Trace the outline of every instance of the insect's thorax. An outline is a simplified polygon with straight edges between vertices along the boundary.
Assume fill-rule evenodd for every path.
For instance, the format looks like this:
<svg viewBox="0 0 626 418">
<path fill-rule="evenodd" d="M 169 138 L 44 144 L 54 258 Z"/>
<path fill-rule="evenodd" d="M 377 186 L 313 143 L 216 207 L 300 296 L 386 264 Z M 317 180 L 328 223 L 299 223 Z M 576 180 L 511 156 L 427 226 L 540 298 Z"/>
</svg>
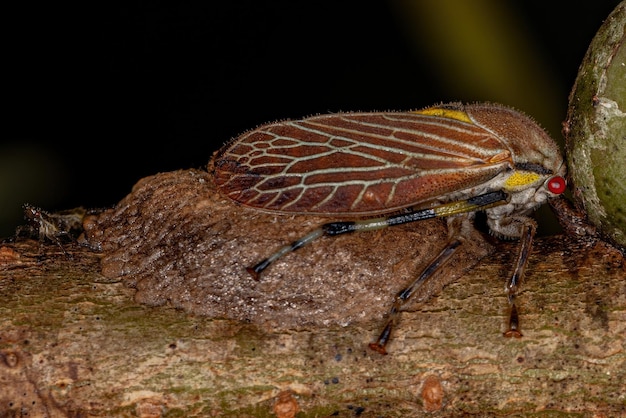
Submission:
<svg viewBox="0 0 626 418">
<path fill-rule="evenodd" d="M 540 206 L 545 203 L 552 194 L 544 185 L 550 176 L 522 170 L 514 170 L 502 180 L 501 190 L 505 191 L 509 197 L 509 199 L 506 204 L 486 209 L 487 221 L 489 227 L 494 234 L 501 238 L 510 239 L 519 238 L 523 232 L 523 225 L 529 222 L 528 218 L 531 213 Z"/>
</svg>

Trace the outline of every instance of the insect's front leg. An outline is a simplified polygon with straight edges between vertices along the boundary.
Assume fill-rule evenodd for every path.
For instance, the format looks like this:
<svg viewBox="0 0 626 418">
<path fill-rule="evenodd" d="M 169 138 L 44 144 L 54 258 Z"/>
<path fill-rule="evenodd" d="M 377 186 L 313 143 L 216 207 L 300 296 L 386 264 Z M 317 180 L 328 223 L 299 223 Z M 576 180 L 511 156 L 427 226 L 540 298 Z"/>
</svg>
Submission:
<svg viewBox="0 0 626 418">
<path fill-rule="evenodd" d="M 471 214 L 464 214 L 457 216 L 448 218 L 448 231 L 449 239 L 446 245 L 441 251 L 417 277 L 410 285 L 398 293 L 389 312 L 387 322 L 383 330 L 378 338 L 375 342 L 369 344 L 369 348 L 381 354 L 387 354 L 385 347 L 391 336 L 391 332 L 398 320 L 398 317 L 401 309 L 418 289 L 449 261 L 467 238 L 471 227 Z"/>
<path fill-rule="evenodd" d="M 514 337 L 519 338 L 523 336 L 519 328 L 519 318 L 515 301 L 518 291 L 520 283 L 523 277 L 528 260 L 537 226 L 536 222 L 530 218 L 522 216 L 516 217 L 509 217 L 498 220 L 495 224 L 489 224 L 496 233 L 506 231 L 511 235 L 515 236 L 519 236 L 520 240 L 518 254 L 513 273 L 507 280 L 505 287 L 505 291 L 507 295 L 510 306 L 509 324 L 507 329 L 504 333 L 504 337 Z"/>
</svg>

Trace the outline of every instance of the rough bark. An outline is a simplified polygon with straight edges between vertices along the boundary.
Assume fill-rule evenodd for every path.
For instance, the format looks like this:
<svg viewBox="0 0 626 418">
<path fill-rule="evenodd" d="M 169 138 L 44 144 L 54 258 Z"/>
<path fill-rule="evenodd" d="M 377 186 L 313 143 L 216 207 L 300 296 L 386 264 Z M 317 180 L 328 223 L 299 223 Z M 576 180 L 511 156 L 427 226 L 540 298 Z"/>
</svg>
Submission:
<svg viewBox="0 0 626 418">
<path fill-rule="evenodd" d="M 256 283 L 241 268 L 312 226 L 295 217 L 284 219 L 239 208 L 209 193 L 192 193 L 178 182 L 181 176 L 211 190 L 203 172 L 187 171 L 162 174 L 141 182 L 127 199 L 110 211 L 87 221 L 87 243 L 99 246 L 99 251 L 79 246 L 21 240 L 0 247 L 0 416 L 144 416 L 291 416 L 299 410 L 297 417 L 346 416 L 414 416 L 431 411 L 432 416 L 499 415 L 545 416 L 545 410 L 592 416 L 618 416 L 626 414 L 626 264 L 620 252 L 596 239 L 560 235 L 536 239 L 519 299 L 522 339 L 504 339 L 509 306 L 502 288 L 515 256 L 516 243 L 472 244 L 437 284 L 403 312 L 385 357 L 366 348 L 379 332 L 391 300 L 411 276 L 445 241 L 445 230 L 439 224 L 404 226 L 373 233 L 321 240 L 277 263 Z M 185 206 L 155 194 L 165 179 L 189 200 Z M 208 226 L 186 230 L 201 221 L 194 210 L 201 210 L 211 219 Z M 463 275 L 464 266 L 473 264 L 493 246 L 496 250 Z M 252 292 L 261 300 L 236 298 L 232 291 Z M 220 245 L 201 246 L 209 236 L 223 237 Z M 210 281 L 226 280 L 233 286 L 205 286 Z M 208 235 L 193 239 L 187 234 L 208 229 Z M 306 292 L 308 287 L 314 295 L 299 294 L 290 298 L 289 292 Z M 304 316 L 294 311 L 299 308 L 312 310 Z M 191 207 L 180 219 L 173 215 Z M 199 308 L 203 301 L 214 306 Z M 212 273 L 203 277 L 206 265 Z M 147 242 L 159 236 L 158 244 Z"/>
</svg>

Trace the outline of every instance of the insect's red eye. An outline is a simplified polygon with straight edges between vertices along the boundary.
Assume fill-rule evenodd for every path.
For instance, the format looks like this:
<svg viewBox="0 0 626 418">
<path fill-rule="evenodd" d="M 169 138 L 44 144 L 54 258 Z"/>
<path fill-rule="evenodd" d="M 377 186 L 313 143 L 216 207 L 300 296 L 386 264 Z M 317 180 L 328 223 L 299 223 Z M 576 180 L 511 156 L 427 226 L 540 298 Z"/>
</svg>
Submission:
<svg viewBox="0 0 626 418">
<path fill-rule="evenodd" d="M 566 181 L 563 177 L 559 176 L 554 176 L 549 180 L 547 184 L 548 190 L 554 194 L 560 194 L 564 192 L 566 188 Z"/>
</svg>

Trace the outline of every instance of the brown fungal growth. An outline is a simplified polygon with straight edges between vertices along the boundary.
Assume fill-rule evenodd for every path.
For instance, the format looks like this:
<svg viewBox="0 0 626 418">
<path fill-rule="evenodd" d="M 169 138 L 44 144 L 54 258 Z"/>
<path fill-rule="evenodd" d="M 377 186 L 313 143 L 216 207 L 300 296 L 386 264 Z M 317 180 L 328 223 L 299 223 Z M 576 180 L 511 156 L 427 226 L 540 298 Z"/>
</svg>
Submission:
<svg viewBox="0 0 626 418">
<path fill-rule="evenodd" d="M 273 407 L 273 411 L 277 418 L 294 418 L 300 409 L 297 400 L 293 396 L 291 392 L 287 390 L 280 392 L 277 396 L 276 400 Z"/>
<path fill-rule="evenodd" d="M 421 392 L 421 396 L 424 403 L 424 407 L 425 411 L 430 412 L 434 412 L 439 410 L 442 408 L 444 395 L 445 393 L 439 377 L 433 375 L 429 375 L 425 380 L 422 386 Z"/>
<path fill-rule="evenodd" d="M 125 284 L 136 289 L 135 301 L 150 305 L 171 305 L 197 315 L 235 319 L 281 329 L 347 324 L 382 319 L 396 296 L 447 242 L 446 224 L 439 219 L 398 226 L 381 231 L 349 234 L 335 238 L 322 238 L 273 264 L 257 283 L 246 272 L 246 268 L 279 248 L 324 223 L 336 220 L 322 217 L 277 215 L 241 206 L 220 195 L 207 171 L 187 170 L 159 174 L 141 180 L 117 206 L 85 221 L 85 242 L 103 252 L 102 273 L 109 278 L 121 278 Z M 447 266 L 415 294 L 413 301 L 424 301 L 460 276 L 492 250 L 477 231 Z"/>
<path fill-rule="evenodd" d="M 0 266 L 6 266 L 20 263 L 20 254 L 12 248 L 5 246 L 0 246 Z"/>
</svg>

